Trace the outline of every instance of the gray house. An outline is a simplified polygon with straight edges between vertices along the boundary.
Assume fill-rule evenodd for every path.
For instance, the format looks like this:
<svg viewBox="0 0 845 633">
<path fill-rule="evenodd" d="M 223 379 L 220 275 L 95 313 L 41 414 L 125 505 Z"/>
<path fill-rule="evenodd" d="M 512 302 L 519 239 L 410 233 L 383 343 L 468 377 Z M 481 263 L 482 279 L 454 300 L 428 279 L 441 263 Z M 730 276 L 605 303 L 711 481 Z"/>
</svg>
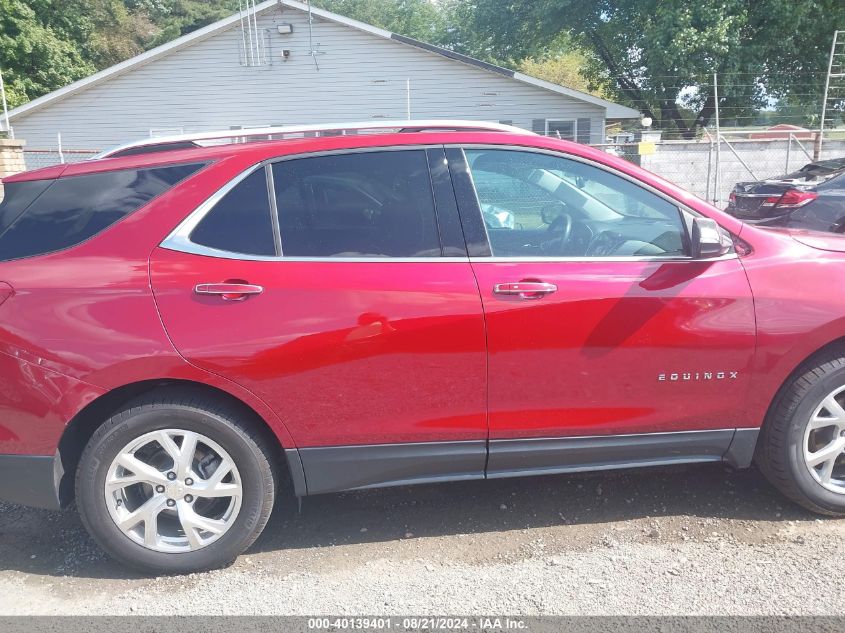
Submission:
<svg viewBox="0 0 845 633">
<path fill-rule="evenodd" d="M 219 129 L 386 119 L 441 118 L 498 121 L 586 143 L 602 143 L 605 120 L 639 118 L 637 111 L 590 95 L 499 67 L 291 0 L 269 0 L 30 102 L 9 112 L 16 138 L 26 139 L 29 148 L 55 148 L 60 133 L 64 148 L 101 149 L 139 138 Z"/>
</svg>

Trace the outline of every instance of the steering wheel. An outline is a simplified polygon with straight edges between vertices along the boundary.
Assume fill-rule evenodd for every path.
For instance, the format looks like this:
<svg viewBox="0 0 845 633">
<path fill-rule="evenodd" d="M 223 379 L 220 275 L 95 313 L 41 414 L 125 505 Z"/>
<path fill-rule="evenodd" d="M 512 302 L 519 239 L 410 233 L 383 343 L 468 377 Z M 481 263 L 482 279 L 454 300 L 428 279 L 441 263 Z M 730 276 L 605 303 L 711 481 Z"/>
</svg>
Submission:
<svg viewBox="0 0 845 633">
<path fill-rule="evenodd" d="M 552 220 L 547 229 L 550 239 L 543 241 L 540 245 L 541 250 L 552 255 L 562 255 L 571 235 L 573 222 L 572 218 L 567 212 L 561 212 Z"/>
<path fill-rule="evenodd" d="M 555 235 L 555 239 L 565 244 L 569 239 L 572 229 L 573 219 L 567 212 L 561 212 L 549 225 L 547 231 L 551 234 Z"/>
</svg>

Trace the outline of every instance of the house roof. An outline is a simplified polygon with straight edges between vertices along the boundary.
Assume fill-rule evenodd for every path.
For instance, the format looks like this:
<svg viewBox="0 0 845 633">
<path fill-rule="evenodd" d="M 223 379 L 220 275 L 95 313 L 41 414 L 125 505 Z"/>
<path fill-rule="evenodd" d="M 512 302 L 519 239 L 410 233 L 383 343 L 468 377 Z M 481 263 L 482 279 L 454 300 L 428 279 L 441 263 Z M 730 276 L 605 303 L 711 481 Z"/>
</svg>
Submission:
<svg viewBox="0 0 845 633">
<path fill-rule="evenodd" d="M 312 6 L 311 11 L 314 16 L 350 27 L 384 39 L 388 39 L 411 46 L 466 64 L 509 77 L 517 81 L 589 103 L 606 109 L 606 119 L 633 119 L 641 116 L 638 111 L 594 96 L 586 93 L 549 82 L 414 39 Z M 241 15 L 236 13 L 231 16 L 211 24 L 54 91 L 9 111 L 9 118 L 12 119 L 43 107 L 148 63 L 199 42 L 240 23 Z M 279 5 L 307 12 L 309 8 L 307 4 L 294 0 L 267 0 L 253 7 L 249 12 L 262 13 Z"/>
</svg>

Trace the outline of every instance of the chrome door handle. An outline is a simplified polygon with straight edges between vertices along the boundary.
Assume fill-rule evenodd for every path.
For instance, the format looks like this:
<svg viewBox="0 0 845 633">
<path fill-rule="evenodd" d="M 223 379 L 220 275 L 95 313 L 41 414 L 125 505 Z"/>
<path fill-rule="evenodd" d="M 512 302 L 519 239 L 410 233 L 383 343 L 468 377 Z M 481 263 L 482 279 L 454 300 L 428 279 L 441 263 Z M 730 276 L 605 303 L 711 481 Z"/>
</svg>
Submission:
<svg viewBox="0 0 845 633">
<path fill-rule="evenodd" d="M 243 283 L 207 283 L 195 285 L 194 292 L 199 295 L 220 295 L 225 300 L 238 301 L 246 299 L 248 296 L 261 294 L 264 290 L 262 286 Z"/>
<path fill-rule="evenodd" d="M 515 295 L 525 299 L 537 299 L 554 292 L 558 290 L 555 284 L 543 282 L 518 282 L 512 283 L 495 284 L 493 293 L 501 295 Z"/>
</svg>

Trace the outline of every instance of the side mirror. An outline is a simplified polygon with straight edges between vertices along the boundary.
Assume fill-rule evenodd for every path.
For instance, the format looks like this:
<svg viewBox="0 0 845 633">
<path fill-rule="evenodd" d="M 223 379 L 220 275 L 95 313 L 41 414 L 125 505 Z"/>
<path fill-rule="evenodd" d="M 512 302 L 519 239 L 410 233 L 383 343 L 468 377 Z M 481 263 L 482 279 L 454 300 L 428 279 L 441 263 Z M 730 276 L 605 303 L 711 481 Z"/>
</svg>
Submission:
<svg viewBox="0 0 845 633">
<path fill-rule="evenodd" d="M 691 232 L 692 250 L 692 256 L 695 258 L 709 258 L 718 257 L 729 252 L 731 245 L 730 239 L 725 235 L 723 231 L 716 221 L 708 218 L 697 217 L 693 219 Z"/>
</svg>

